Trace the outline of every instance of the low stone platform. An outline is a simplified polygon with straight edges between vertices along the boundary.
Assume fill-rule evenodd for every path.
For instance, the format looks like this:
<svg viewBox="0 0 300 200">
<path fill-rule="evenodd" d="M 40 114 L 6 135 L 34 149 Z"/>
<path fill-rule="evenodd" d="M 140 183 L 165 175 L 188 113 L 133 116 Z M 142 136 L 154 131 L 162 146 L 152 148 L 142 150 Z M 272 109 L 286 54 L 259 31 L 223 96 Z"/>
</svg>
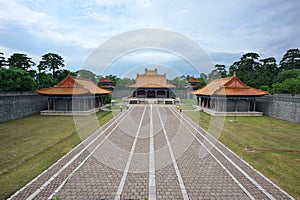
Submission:
<svg viewBox="0 0 300 200">
<path fill-rule="evenodd" d="M 123 103 L 134 104 L 178 104 L 180 101 L 180 99 L 178 98 L 175 99 L 171 98 L 129 98 Z"/>
<path fill-rule="evenodd" d="M 194 105 L 193 107 L 199 110 L 200 111 L 202 111 L 209 114 L 213 116 L 223 116 L 221 117 L 230 116 L 234 116 L 232 117 L 236 116 L 238 117 L 239 116 L 263 116 L 263 112 L 252 111 L 250 112 L 219 112 L 209 109 Z"/>
<path fill-rule="evenodd" d="M 76 115 L 80 116 L 78 115 L 85 116 L 90 115 L 96 113 L 101 109 L 98 108 L 94 108 L 96 109 L 93 109 L 85 111 L 61 111 L 45 110 L 40 112 L 41 115 L 46 115 L 51 116 L 49 115 L 56 116 L 71 116 Z"/>
</svg>

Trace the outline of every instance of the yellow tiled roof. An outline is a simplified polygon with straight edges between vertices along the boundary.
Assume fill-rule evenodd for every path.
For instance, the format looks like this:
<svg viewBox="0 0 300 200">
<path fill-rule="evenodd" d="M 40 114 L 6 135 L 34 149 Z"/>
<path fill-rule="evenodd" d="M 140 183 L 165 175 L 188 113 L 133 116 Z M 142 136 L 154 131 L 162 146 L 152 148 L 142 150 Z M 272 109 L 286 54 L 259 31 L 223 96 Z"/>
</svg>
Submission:
<svg viewBox="0 0 300 200">
<path fill-rule="evenodd" d="M 145 69 L 145 74 L 137 74 L 136 81 L 136 83 L 131 85 L 126 86 L 129 88 L 176 88 L 176 86 L 171 84 L 168 84 L 167 81 L 166 75 L 159 75 L 157 71 L 157 69 L 153 70 L 151 70 Z"/>
</svg>

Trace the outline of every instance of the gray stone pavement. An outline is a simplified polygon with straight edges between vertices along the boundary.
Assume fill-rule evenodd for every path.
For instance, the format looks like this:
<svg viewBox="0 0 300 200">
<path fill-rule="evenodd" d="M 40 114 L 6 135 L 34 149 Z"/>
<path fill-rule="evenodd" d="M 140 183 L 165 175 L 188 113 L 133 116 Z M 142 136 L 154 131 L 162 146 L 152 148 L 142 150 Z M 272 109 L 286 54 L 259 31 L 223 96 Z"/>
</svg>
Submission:
<svg viewBox="0 0 300 200">
<path fill-rule="evenodd" d="M 182 113 L 180 113 L 171 106 L 164 106 L 149 105 L 145 106 L 134 106 L 117 116 L 85 141 L 78 146 L 38 177 L 11 197 L 11 199 L 41 199 L 54 198 L 53 194 L 57 195 L 62 199 L 293 199 L 289 195 L 254 169 L 240 158 L 199 127 Z"/>
</svg>

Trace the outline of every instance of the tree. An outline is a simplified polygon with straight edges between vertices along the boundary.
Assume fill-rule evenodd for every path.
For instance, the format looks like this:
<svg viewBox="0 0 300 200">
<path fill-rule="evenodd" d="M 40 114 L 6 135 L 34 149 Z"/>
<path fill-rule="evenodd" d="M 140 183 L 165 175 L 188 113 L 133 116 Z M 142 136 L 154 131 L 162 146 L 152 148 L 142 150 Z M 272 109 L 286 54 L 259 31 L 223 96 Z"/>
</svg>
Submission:
<svg viewBox="0 0 300 200">
<path fill-rule="evenodd" d="M 65 70 L 60 70 L 56 72 L 56 79 L 57 83 L 61 81 L 69 74 L 73 76 L 77 76 L 77 73 L 76 72 L 72 72 L 69 70 L 63 69 Z"/>
<path fill-rule="evenodd" d="M 220 75 L 222 77 L 226 77 L 227 73 L 226 66 L 225 65 L 217 64 L 216 63 L 215 68 Z"/>
<path fill-rule="evenodd" d="M 205 84 L 206 86 L 206 81 L 203 77 L 199 77 L 201 78 L 198 78 L 199 82 L 197 85 L 197 88 L 200 88 L 204 86 Z"/>
<path fill-rule="evenodd" d="M 279 65 L 280 65 L 280 69 L 283 70 L 296 69 L 300 69 L 300 53 L 299 49 L 289 49 L 284 55 Z"/>
<path fill-rule="evenodd" d="M 96 74 L 95 74 L 92 72 L 88 70 L 82 69 L 80 71 L 79 69 L 76 73 L 77 76 L 83 78 L 89 79 L 95 82 L 96 82 Z"/>
<path fill-rule="evenodd" d="M 53 79 L 51 74 L 48 74 L 44 72 L 42 72 L 37 74 L 36 80 L 38 84 L 37 85 L 37 89 L 46 88 L 50 87 L 56 84 L 58 82 Z"/>
<path fill-rule="evenodd" d="M 119 80 L 121 79 L 114 75 L 109 75 L 106 77 L 110 78 L 110 79 L 113 83 L 113 85 L 117 85 Z"/>
<path fill-rule="evenodd" d="M 15 67 L 11 67 L 13 68 L 5 69 L 1 69 L 0 72 L 0 80 L 1 78 L 0 85 L 0 90 L 1 92 L 18 91 L 31 91 L 35 89 L 36 87 L 36 83 L 35 81 L 28 72 L 23 69 Z"/>
<path fill-rule="evenodd" d="M 286 70 L 279 73 L 274 82 L 277 83 L 281 83 L 285 81 L 286 79 L 295 78 L 299 76 L 300 74 L 300 69 L 289 69 L 291 70 Z"/>
<path fill-rule="evenodd" d="M 5 68 L 7 65 L 7 61 L 5 60 L 4 53 L 0 52 L 0 68 Z"/>
<path fill-rule="evenodd" d="M 270 88 L 274 82 L 274 80 L 277 76 L 279 72 L 279 68 L 277 67 L 276 60 L 274 57 L 271 57 L 263 59 L 260 60 L 261 64 L 257 66 L 255 70 L 255 74 L 254 78 L 253 83 L 257 88 L 260 88 L 265 90 L 266 88 Z"/>
<path fill-rule="evenodd" d="M 241 56 L 240 61 L 233 63 L 229 70 L 231 75 L 232 75 L 234 71 L 240 79 L 247 84 L 253 87 L 258 87 L 260 86 L 256 84 L 255 80 L 256 76 L 255 71 L 256 71 L 260 68 L 260 64 L 258 59 L 259 57 L 260 56 L 256 53 L 254 53 L 250 52 L 252 53 L 247 53 Z"/>
<path fill-rule="evenodd" d="M 187 85 L 187 81 L 185 76 L 180 76 L 182 77 L 176 77 L 173 79 L 168 81 L 169 83 L 176 86 L 176 89 L 185 89 L 185 88 Z"/>
<path fill-rule="evenodd" d="M 56 71 L 60 69 L 60 68 L 65 66 L 63 58 L 57 54 L 53 53 L 48 53 L 44 55 L 43 54 L 42 59 L 39 64 L 38 68 L 40 72 L 47 69 L 50 71 L 52 71 L 52 78 L 55 78 L 56 76 Z"/>
<path fill-rule="evenodd" d="M 213 69 L 208 75 L 208 81 L 211 81 L 212 80 L 221 78 L 221 76 L 218 71 L 217 69 Z"/>
<path fill-rule="evenodd" d="M 126 89 L 126 86 L 131 85 L 129 84 L 134 84 L 135 80 L 134 82 L 134 79 L 126 78 L 121 78 L 123 79 L 119 79 L 117 84 L 115 85 L 115 89 Z"/>
<path fill-rule="evenodd" d="M 14 68 L 12 67 L 20 68 L 24 70 L 27 70 L 36 64 L 32 61 L 33 60 L 26 55 L 27 54 L 15 53 L 9 58 L 8 59 L 8 63 L 9 67 L 10 67 Z"/>
<path fill-rule="evenodd" d="M 238 67 L 239 63 L 238 61 L 236 62 L 234 62 L 229 68 L 229 75 L 232 76 L 234 75 L 234 72 L 237 72 L 239 65 Z"/>
<path fill-rule="evenodd" d="M 300 75 L 295 78 L 290 78 L 285 80 L 281 83 L 275 83 L 273 86 L 272 93 L 282 93 L 295 95 L 296 94 L 300 94 Z"/>
<path fill-rule="evenodd" d="M 208 77 L 205 73 L 201 73 L 200 75 L 200 79 L 201 78 L 205 81 L 209 80 L 208 79 Z"/>
</svg>

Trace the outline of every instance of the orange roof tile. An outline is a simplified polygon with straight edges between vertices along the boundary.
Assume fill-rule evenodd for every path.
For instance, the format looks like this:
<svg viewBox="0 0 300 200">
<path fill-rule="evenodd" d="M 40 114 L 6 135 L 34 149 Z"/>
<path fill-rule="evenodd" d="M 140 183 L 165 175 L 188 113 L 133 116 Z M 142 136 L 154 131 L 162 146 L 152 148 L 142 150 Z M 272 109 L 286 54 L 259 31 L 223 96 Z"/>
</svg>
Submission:
<svg viewBox="0 0 300 200">
<path fill-rule="evenodd" d="M 75 95 L 94 94 L 92 95 L 99 94 L 107 94 L 111 93 L 111 91 L 99 88 L 92 80 L 75 77 L 68 75 L 67 77 L 57 84 L 52 87 L 48 88 L 44 88 L 36 91 L 38 93 L 44 95 Z"/>
<path fill-rule="evenodd" d="M 166 75 L 159 75 L 157 71 L 157 69 L 153 70 L 151 70 L 145 69 L 145 74 L 137 74 L 136 81 L 136 83 L 131 85 L 126 86 L 129 88 L 176 88 L 176 86 L 171 84 L 168 84 L 167 81 Z"/>
<path fill-rule="evenodd" d="M 193 77 L 189 78 L 188 82 L 192 82 L 197 83 L 199 82 L 199 80 Z"/>
<path fill-rule="evenodd" d="M 250 87 L 244 83 L 235 75 L 233 76 L 214 80 L 210 81 L 207 85 L 199 89 L 192 92 L 190 93 L 197 95 L 210 96 L 214 95 L 221 96 L 261 96 L 266 95 L 269 93 L 268 92 Z"/>
<path fill-rule="evenodd" d="M 112 82 L 110 78 L 108 77 L 106 77 L 100 80 L 102 81 L 99 82 Z"/>
</svg>

